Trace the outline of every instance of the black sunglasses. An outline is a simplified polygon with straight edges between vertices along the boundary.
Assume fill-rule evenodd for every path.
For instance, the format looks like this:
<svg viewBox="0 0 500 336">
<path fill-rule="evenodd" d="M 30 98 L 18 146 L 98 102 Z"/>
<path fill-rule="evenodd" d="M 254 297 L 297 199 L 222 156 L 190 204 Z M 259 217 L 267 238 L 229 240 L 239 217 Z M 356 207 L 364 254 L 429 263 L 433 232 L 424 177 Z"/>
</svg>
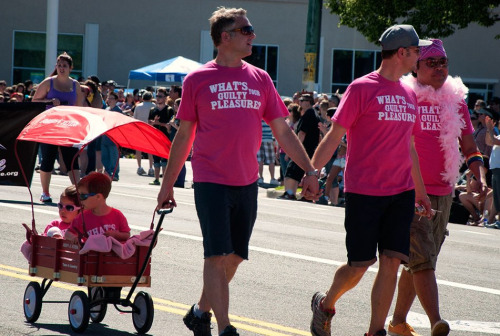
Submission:
<svg viewBox="0 0 500 336">
<path fill-rule="evenodd" d="M 254 30 L 253 26 L 244 26 L 244 27 L 232 29 L 228 31 L 233 32 L 239 31 L 241 34 L 246 36 L 254 34 Z"/>
<path fill-rule="evenodd" d="M 84 201 L 88 199 L 89 197 L 97 195 L 97 193 L 88 193 L 86 194 L 79 194 L 79 196 L 80 200 Z"/>
<path fill-rule="evenodd" d="M 71 212 L 75 211 L 80 209 L 80 207 L 76 207 L 78 206 L 68 204 L 64 205 L 61 203 L 57 203 L 57 206 L 59 210 L 65 209 L 66 211 Z"/>
</svg>

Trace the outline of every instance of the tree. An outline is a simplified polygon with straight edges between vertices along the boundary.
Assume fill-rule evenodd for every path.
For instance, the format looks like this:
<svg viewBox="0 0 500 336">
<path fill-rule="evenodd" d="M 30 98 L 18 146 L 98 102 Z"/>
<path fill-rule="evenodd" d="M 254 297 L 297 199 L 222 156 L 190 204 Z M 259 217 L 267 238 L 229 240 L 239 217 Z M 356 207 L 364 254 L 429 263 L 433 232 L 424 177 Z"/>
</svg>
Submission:
<svg viewBox="0 0 500 336">
<path fill-rule="evenodd" d="M 440 38 L 452 35 L 456 30 L 466 28 L 470 23 L 474 22 L 482 26 L 490 27 L 500 20 L 499 0 L 370 0 L 325 0 L 325 5 L 331 13 L 339 16 L 339 25 L 344 25 L 356 29 L 371 42 L 377 42 L 381 33 L 388 27 L 395 24 L 410 24 L 414 26 L 420 37 L 435 38 Z M 500 40 L 500 34 L 494 37 Z"/>
</svg>

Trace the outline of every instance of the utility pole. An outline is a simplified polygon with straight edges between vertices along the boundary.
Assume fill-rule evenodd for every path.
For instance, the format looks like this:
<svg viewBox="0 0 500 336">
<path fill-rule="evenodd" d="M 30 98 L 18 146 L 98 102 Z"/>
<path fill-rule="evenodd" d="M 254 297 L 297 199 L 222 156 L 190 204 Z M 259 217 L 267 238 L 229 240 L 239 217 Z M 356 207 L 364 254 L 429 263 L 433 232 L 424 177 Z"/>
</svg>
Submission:
<svg viewBox="0 0 500 336">
<path fill-rule="evenodd" d="M 46 42 L 45 59 L 45 77 L 49 76 L 54 70 L 57 56 L 57 50 L 58 28 L 59 0 L 47 0 L 47 7 L 46 30 Z"/>
<path fill-rule="evenodd" d="M 323 0 L 309 0 L 306 33 L 306 38 L 304 58 L 304 65 L 302 81 L 302 89 L 309 92 L 313 92 L 317 81 L 318 76 L 317 69 L 318 69 L 319 57 L 321 25 L 322 4 Z"/>
</svg>

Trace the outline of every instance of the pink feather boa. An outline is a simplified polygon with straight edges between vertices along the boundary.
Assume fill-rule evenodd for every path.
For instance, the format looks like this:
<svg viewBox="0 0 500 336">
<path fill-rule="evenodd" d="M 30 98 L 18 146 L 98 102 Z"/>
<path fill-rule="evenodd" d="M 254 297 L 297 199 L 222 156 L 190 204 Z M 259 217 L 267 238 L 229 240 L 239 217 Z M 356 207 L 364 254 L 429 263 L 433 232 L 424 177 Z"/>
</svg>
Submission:
<svg viewBox="0 0 500 336">
<path fill-rule="evenodd" d="M 459 145 L 458 140 L 461 135 L 462 130 L 466 125 L 464 120 L 458 112 L 468 92 L 468 88 L 463 83 L 460 77 L 448 77 L 442 87 L 436 90 L 431 85 L 422 85 L 417 82 L 416 78 L 411 75 L 403 76 L 403 82 L 408 85 L 415 91 L 419 103 L 424 101 L 440 106 L 440 117 L 441 129 L 439 139 L 441 148 L 443 152 L 444 164 L 445 170 L 441 173 L 444 182 L 448 183 L 449 185 L 454 186 L 459 177 L 459 169 L 463 162 L 463 157 L 459 150 Z"/>
</svg>

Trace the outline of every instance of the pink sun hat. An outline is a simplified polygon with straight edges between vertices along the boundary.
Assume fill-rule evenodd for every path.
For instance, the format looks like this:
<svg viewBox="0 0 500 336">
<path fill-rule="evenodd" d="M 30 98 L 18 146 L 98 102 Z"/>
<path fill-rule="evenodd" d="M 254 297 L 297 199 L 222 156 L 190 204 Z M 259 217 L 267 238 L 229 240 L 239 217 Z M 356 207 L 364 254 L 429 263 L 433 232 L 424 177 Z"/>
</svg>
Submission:
<svg viewBox="0 0 500 336">
<path fill-rule="evenodd" d="M 420 53 L 419 60 L 424 60 L 430 58 L 447 58 L 447 55 L 445 50 L 443 46 L 443 42 L 441 40 L 437 39 L 428 39 L 433 42 L 432 43 L 431 45 L 427 46 L 420 47 Z"/>
</svg>

